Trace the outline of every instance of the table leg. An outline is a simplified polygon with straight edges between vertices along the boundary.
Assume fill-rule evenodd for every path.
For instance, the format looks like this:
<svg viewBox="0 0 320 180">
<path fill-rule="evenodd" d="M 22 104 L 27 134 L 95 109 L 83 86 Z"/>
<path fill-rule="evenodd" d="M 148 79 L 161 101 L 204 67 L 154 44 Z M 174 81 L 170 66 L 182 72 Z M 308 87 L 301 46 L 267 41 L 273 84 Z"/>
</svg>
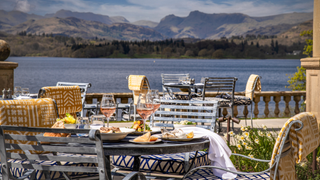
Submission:
<svg viewBox="0 0 320 180">
<path fill-rule="evenodd" d="M 106 155 L 105 157 L 106 165 L 107 175 L 109 180 L 112 180 L 111 171 L 111 166 L 110 155 Z"/>
<path fill-rule="evenodd" d="M 133 172 L 134 171 L 138 171 L 136 172 L 140 171 L 140 156 L 134 156 Z M 138 177 L 134 177 L 133 180 L 138 180 Z"/>
</svg>

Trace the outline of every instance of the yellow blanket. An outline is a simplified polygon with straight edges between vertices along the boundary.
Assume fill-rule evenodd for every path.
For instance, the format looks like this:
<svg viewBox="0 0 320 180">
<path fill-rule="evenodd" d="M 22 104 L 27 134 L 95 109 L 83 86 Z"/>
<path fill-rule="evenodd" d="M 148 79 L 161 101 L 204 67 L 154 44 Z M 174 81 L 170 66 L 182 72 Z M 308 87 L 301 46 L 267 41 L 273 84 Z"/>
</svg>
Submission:
<svg viewBox="0 0 320 180">
<path fill-rule="evenodd" d="M 128 88 L 133 91 L 133 96 L 134 104 L 136 105 L 138 101 L 139 94 L 142 93 L 144 94 L 147 93 L 150 88 L 150 86 L 148 80 L 145 75 L 130 75 L 128 79 Z"/>
<path fill-rule="evenodd" d="M 299 131 L 295 131 L 294 129 L 300 126 L 296 124 L 292 126 L 289 132 L 289 137 L 292 142 L 292 148 L 293 152 L 291 157 L 289 156 L 282 158 L 279 164 L 278 172 L 277 173 L 280 180 L 292 180 L 296 179 L 295 162 L 298 163 L 318 147 L 320 142 L 319 135 L 318 126 L 316 118 L 313 114 L 308 112 L 304 112 L 296 115 L 288 120 L 284 125 L 281 130 L 276 141 L 273 152 L 271 162 L 271 166 L 275 161 L 275 156 L 280 153 L 280 146 L 283 140 L 285 142 L 284 136 L 290 122 L 296 120 L 300 120 L 303 124 L 303 128 Z M 274 175 L 274 167 L 270 174 L 272 180 Z"/>
<path fill-rule="evenodd" d="M 57 117 L 57 113 L 55 105 L 53 100 L 49 98 L 44 98 L 40 99 L 36 99 L 14 100 L 0 100 L 0 125 L 24 126 L 27 127 L 51 127 L 56 121 Z M 30 135 L 35 135 L 40 133 L 30 133 Z M 20 143 L 29 143 L 27 142 L 19 142 Z M 18 133 L 22 134 L 25 132 L 20 132 Z M 16 141 L 12 143 L 17 143 Z"/>
<path fill-rule="evenodd" d="M 81 112 L 82 110 L 82 103 L 81 92 L 79 86 L 53 86 L 51 87 L 44 87 L 40 89 L 46 90 L 44 91 L 46 92 L 40 96 L 43 98 L 51 98 L 55 100 L 57 104 L 60 118 L 64 118 L 66 113 L 71 113 L 69 114 L 75 115 L 76 112 Z"/>
<path fill-rule="evenodd" d="M 252 90 L 261 92 L 261 84 L 260 77 L 258 76 L 259 75 L 251 74 L 248 80 L 246 85 L 245 96 L 251 99 L 252 99 L 252 92 L 253 94 Z M 255 82 L 255 80 L 256 82 L 257 80 L 256 85 L 254 88 Z"/>
</svg>

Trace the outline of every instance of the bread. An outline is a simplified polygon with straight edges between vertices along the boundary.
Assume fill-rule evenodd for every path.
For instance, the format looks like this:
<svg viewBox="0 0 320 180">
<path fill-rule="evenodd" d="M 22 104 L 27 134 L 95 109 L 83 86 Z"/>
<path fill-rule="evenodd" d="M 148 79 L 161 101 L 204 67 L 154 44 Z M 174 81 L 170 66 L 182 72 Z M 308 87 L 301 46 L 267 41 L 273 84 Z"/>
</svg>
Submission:
<svg viewBox="0 0 320 180">
<path fill-rule="evenodd" d="M 149 132 L 148 132 L 143 135 L 138 137 L 133 140 L 135 142 L 150 142 L 151 133 Z"/>
<path fill-rule="evenodd" d="M 151 136 L 149 141 L 156 141 L 158 138 L 154 136 Z"/>
</svg>

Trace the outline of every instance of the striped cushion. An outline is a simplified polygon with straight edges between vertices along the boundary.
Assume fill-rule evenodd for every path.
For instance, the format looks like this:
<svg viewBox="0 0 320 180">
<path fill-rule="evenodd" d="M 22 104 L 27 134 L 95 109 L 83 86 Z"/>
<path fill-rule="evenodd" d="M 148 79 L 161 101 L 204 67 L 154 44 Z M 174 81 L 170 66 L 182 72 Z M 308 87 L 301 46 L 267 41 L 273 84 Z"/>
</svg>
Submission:
<svg viewBox="0 0 320 180">
<path fill-rule="evenodd" d="M 184 153 L 178 153 L 176 154 L 169 154 L 155 155 L 151 155 L 141 156 L 140 169 L 141 171 L 152 172 L 160 172 L 165 174 L 170 173 L 183 174 L 185 173 L 184 166 Z M 114 156 L 113 155 L 112 160 L 113 165 L 122 168 L 126 169 L 133 170 L 133 166 L 134 158 L 133 156 Z M 196 167 L 210 164 L 210 161 L 207 156 L 207 152 L 201 151 L 199 151 L 197 157 L 197 158 L 194 163 Z M 190 159 L 189 163 L 191 164 L 192 161 L 195 157 L 195 152 L 191 152 L 189 157 Z"/>
<path fill-rule="evenodd" d="M 211 168 L 207 169 L 201 169 L 197 171 L 191 175 L 184 179 L 189 180 L 221 180 L 223 179 L 214 175 Z M 254 175 L 239 175 L 233 180 L 269 180 L 270 178 L 270 177 L 269 173 L 262 173 L 264 174 Z"/>
<path fill-rule="evenodd" d="M 61 164 L 67 166 L 86 167 L 96 167 L 97 165 L 93 163 L 81 163 L 65 162 L 61 162 Z M 68 175 L 72 178 L 76 178 L 92 176 L 96 176 L 99 174 L 95 173 L 91 173 L 81 172 L 82 173 L 76 172 L 68 172 Z M 22 176 L 23 174 L 27 169 L 17 168 L 10 168 L 11 171 L 13 176 L 17 178 Z M 49 172 L 50 174 L 51 179 L 59 179 L 64 178 L 63 174 L 60 172 L 52 171 L 54 172 Z M 36 170 L 36 180 L 46 179 L 43 171 L 41 170 Z M 57 165 L 57 162 L 53 161 L 36 161 L 38 165 L 39 164 L 46 165 L 50 165 L 52 166 Z M 29 162 L 30 161 L 22 160 L 9 160 L 10 162 L 14 162 L 24 164 L 28 164 Z M 61 153 L 57 155 L 60 156 L 85 156 L 91 156 L 89 155 L 77 155 Z M 1 163 L 0 165 L 0 176 L 1 174 Z"/>
<path fill-rule="evenodd" d="M 189 100 L 189 95 L 187 94 L 166 94 L 161 98 L 164 100 Z M 191 94 L 191 98 L 190 96 L 191 99 L 198 96 L 195 95 L 197 94 Z"/>
<path fill-rule="evenodd" d="M 234 96 L 234 105 L 238 106 L 245 105 L 251 105 L 252 101 L 251 99 L 245 96 Z M 217 97 L 230 100 L 232 99 L 231 95 L 230 95 L 226 93 L 223 94 L 215 96 Z"/>
</svg>

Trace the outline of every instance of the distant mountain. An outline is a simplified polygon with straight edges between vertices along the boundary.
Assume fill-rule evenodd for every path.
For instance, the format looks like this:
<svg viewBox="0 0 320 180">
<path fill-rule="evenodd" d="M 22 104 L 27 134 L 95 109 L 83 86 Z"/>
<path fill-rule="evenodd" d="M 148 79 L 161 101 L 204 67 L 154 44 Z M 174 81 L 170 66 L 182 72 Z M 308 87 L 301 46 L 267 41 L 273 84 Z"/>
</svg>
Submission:
<svg viewBox="0 0 320 180">
<path fill-rule="evenodd" d="M 63 10 L 63 9 L 58 11 L 54 14 L 46 14 L 44 17 L 48 18 L 55 17 L 63 18 L 72 17 L 89 21 L 95 21 L 107 24 L 120 23 L 129 23 L 129 21 L 125 18 L 121 16 L 118 16 L 110 17 L 106 15 L 95 14 L 90 12 L 73 12 L 69 10 Z"/>
<path fill-rule="evenodd" d="M 151 21 L 143 20 L 139 20 L 141 21 L 137 21 L 130 24 L 132 24 L 145 27 L 152 28 L 156 27 L 159 23 Z"/>
<path fill-rule="evenodd" d="M 294 26 L 288 30 L 277 35 L 281 37 L 293 38 L 298 36 L 299 37 L 301 32 L 303 31 L 312 30 L 313 30 L 313 20 L 309 20 L 309 21 L 304 22 L 300 24 Z"/>
<path fill-rule="evenodd" d="M 110 39 L 127 40 L 143 40 L 147 39 L 152 40 L 160 40 L 165 39 L 165 36 L 152 29 L 134 25 L 126 23 L 120 23 L 109 25 L 100 22 L 94 21 L 88 21 L 72 17 L 64 18 L 60 18 L 54 17 L 50 18 L 35 20 L 30 20 L 15 26 L 6 31 L 7 32 L 13 34 L 23 31 L 34 34 L 34 33 L 39 34 L 45 33 L 50 35 L 50 33 L 54 34 L 86 38 L 96 38 L 94 37 Z"/>
<path fill-rule="evenodd" d="M 30 14 L 18 11 L 9 11 L 0 10 L 0 20 L 1 22 L 11 26 L 14 26 L 29 20 L 31 19 L 35 19 L 35 20 L 39 19 L 43 19 L 45 17 L 33 14 Z"/>
<path fill-rule="evenodd" d="M 160 22 L 154 29 L 163 34 L 170 37 L 177 38 L 184 38 L 188 37 L 190 38 L 213 39 L 217 39 L 221 37 L 229 37 L 233 35 L 241 35 L 251 30 L 258 29 L 262 27 L 273 26 L 282 24 L 286 24 L 294 26 L 299 23 L 309 20 L 313 18 L 313 13 L 292 13 L 276 15 L 272 16 L 260 17 L 251 17 L 247 15 L 239 13 L 225 14 L 227 13 L 213 14 L 208 14 L 197 11 L 193 11 L 186 17 L 180 17 L 173 15 L 169 15 L 163 18 Z"/>
<path fill-rule="evenodd" d="M 263 35 L 276 35 L 284 32 L 292 28 L 294 26 L 299 24 L 278 24 L 280 25 L 268 26 L 264 27 L 260 27 L 257 29 L 250 30 L 243 34 L 251 34 L 260 35 L 258 34 Z"/>
</svg>

